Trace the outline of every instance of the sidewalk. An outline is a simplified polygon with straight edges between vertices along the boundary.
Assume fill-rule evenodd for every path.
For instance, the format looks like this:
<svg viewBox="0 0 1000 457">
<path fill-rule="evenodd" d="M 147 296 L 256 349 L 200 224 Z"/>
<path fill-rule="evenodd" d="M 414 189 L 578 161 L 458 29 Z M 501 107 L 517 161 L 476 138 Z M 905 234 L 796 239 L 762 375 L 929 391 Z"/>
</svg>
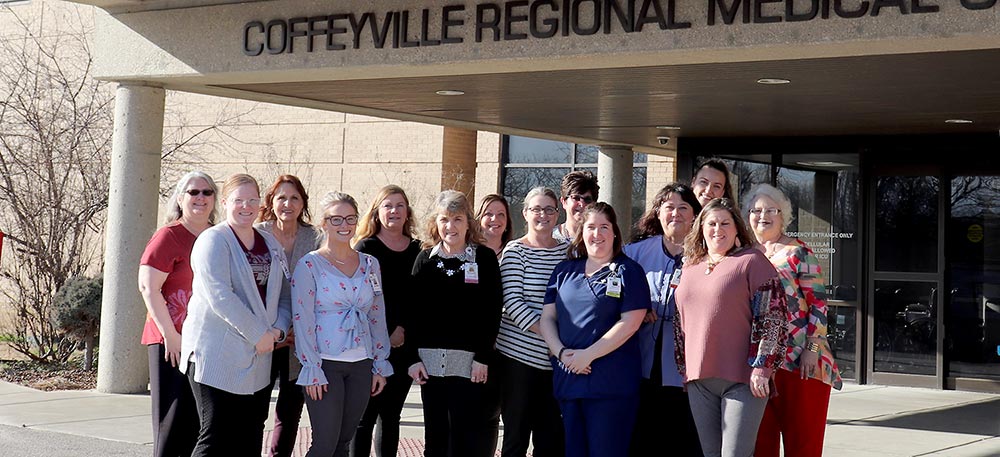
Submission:
<svg viewBox="0 0 1000 457">
<path fill-rule="evenodd" d="M 894 387 L 845 385 L 844 391 L 832 393 L 824 455 L 830 457 L 876 457 L 919 456 L 1000 457 L 1000 395 Z M 30 429 L 148 445 L 151 441 L 149 399 L 147 395 L 118 395 L 84 391 L 41 392 L 0 381 L 0 423 Z M 403 412 L 400 455 L 419 456 L 423 431 L 418 388 L 413 387 Z M 308 418 L 303 418 L 299 448 L 304 452 L 308 439 Z M 266 429 L 272 429 L 270 418 Z"/>
</svg>

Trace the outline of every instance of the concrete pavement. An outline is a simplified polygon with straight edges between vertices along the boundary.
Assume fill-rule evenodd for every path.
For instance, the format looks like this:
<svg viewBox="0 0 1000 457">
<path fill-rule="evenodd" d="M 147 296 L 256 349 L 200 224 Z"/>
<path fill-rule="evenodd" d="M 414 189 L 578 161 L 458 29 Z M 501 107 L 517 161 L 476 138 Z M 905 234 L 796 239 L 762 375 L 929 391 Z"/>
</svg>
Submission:
<svg viewBox="0 0 1000 457">
<path fill-rule="evenodd" d="M 1000 457 L 1000 395 L 978 393 L 848 384 L 843 391 L 832 393 L 824 455 L 830 457 L 882 457 L 925 456 Z M 4 455 L 72 455 L 71 448 L 91 445 L 96 440 L 119 441 L 107 445 L 116 450 L 115 455 L 148 455 L 151 441 L 150 403 L 148 396 L 103 394 L 91 391 L 42 392 L 0 381 L 0 423 L 14 427 L 0 427 L 0 445 Z M 402 441 L 400 455 L 418 456 L 423 432 L 418 387 L 413 387 L 403 413 Z M 66 450 L 55 454 L 40 448 L 6 445 L 32 437 L 54 437 L 44 444 Z M 308 443 L 308 418 L 304 417 L 299 449 L 304 450 Z M 145 453 L 136 453 L 136 444 L 144 446 Z M 273 424 L 269 418 L 267 429 Z"/>
</svg>

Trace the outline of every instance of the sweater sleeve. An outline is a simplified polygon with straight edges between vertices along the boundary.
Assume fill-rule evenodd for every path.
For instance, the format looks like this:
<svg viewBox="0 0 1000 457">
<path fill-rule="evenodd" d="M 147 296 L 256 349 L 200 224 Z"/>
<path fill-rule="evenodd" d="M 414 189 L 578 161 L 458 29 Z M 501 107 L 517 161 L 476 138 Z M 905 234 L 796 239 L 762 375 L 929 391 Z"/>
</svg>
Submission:
<svg viewBox="0 0 1000 457">
<path fill-rule="evenodd" d="M 315 317 L 316 291 L 316 283 L 312 270 L 313 266 L 308 255 L 300 260 L 295 269 L 291 283 L 293 322 L 296 338 L 295 350 L 297 358 L 302 365 L 302 369 L 298 377 L 297 385 L 312 386 L 329 384 L 321 367 L 322 361 L 319 351 Z"/>
<path fill-rule="evenodd" d="M 426 273 L 425 269 L 428 265 L 430 249 L 424 249 L 416 257 L 411 272 L 412 298 L 407 305 L 409 309 L 406 314 L 406 339 L 403 347 L 408 348 L 398 354 L 407 367 L 420 361 L 417 351 L 422 345 L 421 340 L 425 325 L 424 320 L 427 316 L 427 301 L 432 297 L 431 290 L 427 290 L 425 277 Z"/>
<path fill-rule="evenodd" d="M 814 337 L 825 339 L 827 335 L 827 305 L 822 298 L 825 294 L 824 282 L 818 259 L 810 249 L 803 246 L 796 251 L 795 257 L 797 261 L 796 273 L 801 293 L 807 303 L 808 321 L 806 332 L 807 337 Z"/>
<path fill-rule="evenodd" d="M 787 336 L 787 297 L 782 287 L 779 279 L 775 276 L 758 287 L 752 297 L 750 305 L 753 318 L 751 332 L 750 351 L 748 362 L 752 367 L 777 369 L 784 359 Z"/>
<path fill-rule="evenodd" d="M 525 302 L 524 295 L 525 262 L 518 244 L 512 243 L 505 251 L 500 266 L 503 294 L 503 313 L 509 318 L 524 332 L 528 332 L 528 328 L 540 321 L 540 313 L 533 309 Z"/>
</svg>

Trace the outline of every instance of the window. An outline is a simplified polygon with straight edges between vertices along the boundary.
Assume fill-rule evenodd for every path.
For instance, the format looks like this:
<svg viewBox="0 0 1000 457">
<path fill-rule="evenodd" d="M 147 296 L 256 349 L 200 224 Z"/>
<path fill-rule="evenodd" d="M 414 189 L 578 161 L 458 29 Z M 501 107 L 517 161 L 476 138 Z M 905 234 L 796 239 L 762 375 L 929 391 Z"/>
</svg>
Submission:
<svg viewBox="0 0 1000 457">
<path fill-rule="evenodd" d="M 569 143 L 514 136 L 504 136 L 502 160 L 503 165 L 502 182 L 502 193 L 511 205 L 510 223 L 513 227 L 514 237 L 521 237 L 525 232 L 525 221 L 521 213 L 523 198 L 532 187 L 543 186 L 549 187 L 558 194 L 562 177 L 569 172 L 577 170 L 587 170 L 597 174 L 598 146 Z M 632 221 L 638 220 L 645 208 L 647 154 L 634 153 L 632 200 Z M 565 214 L 560 214 L 559 224 L 565 220 Z M 622 227 L 623 231 L 627 232 L 628 228 Z"/>
</svg>

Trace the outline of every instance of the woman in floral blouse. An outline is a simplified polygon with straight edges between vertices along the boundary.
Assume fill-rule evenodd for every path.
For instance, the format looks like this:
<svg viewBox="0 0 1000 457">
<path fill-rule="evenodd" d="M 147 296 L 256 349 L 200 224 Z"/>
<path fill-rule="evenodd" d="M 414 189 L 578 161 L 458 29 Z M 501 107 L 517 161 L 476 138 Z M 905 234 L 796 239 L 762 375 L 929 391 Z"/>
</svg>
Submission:
<svg viewBox="0 0 1000 457">
<path fill-rule="evenodd" d="M 347 194 L 332 192 L 326 195 L 321 203 L 323 240 L 319 249 L 303 256 L 296 267 L 292 279 L 292 304 L 297 356 L 303 365 L 296 384 L 305 386 L 306 402 L 312 427 L 312 444 L 306 457 L 327 456 L 345 456 L 370 397 L 380 393 L 393 370 L 387 359 L 390 346 L 386 325 L 381 274 L 378 261 L 372 256 L 355 251 L 350 244 L 358 222 L 357 202 Z"/>
<path fill-rule="evenodd" d="M 786 455 L 810 457 L 822 455 L 825 427 L 831 388 L 841 389 L 842 382 L 826 337 L 827 327 L 826 305 L 820 297 L 824 290 L 818 260 L 806 243 L 784 234 L 793 217 L 791 202 L 781 191 L 767 184 L 753 187 L 746 199 L 746 209 L 751 227 L 760 243 L 758 247 L 768 258 L 777 270 L 787 298 L 788 308 L 788 337 L 783 360 L 774 380 L 778 396 L 769 401 L 758 434 L 755 456 L 777 457 L 779 453 L 779 437 L 783 442 Z"/>
</svg>

